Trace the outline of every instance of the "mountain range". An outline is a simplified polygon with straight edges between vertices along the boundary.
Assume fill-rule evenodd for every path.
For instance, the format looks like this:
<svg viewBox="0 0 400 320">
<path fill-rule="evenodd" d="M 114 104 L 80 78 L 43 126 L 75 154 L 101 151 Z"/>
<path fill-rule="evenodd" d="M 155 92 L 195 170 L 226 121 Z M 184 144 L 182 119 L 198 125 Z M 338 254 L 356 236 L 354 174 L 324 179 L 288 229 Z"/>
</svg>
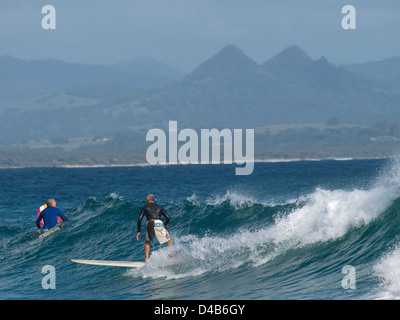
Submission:
<svg viewBox="0 0 400 320">
<path fill-rule="evenodd" d="M 313 61 L 303 50 L 295 46 L 287 48 L 268 61 L 260 65 L 248 57 L 236 46 L 228 46 L 206 61 L 190 74 L 183 78 L 181 82 L 148 99 L 145 105 L 170 110 L 169 115 L 193 126 L 197 124 L 219 126 L 250 127 L 274 124 L 306 124 L 323 122 L 332 117 L 338 118 L 342 123 L 363 124 L 372 124 L 378 119 L 399 118 L 400 87 L 393 86 L 389 89 L 375 79 L 364 74 L 354 72 L 349 68 L 332 64 L 324 57 Z M 197 114 L 194 120 L 192 114 Z"/>
<path fill-rule="evenodd" d="M 85 64 L 73 63 L 69 63 L 52 59 L 27 61 L 10 56 L 4 56 L 0 58 L 0 101 L 9 100 L 16 100 L 54 91 L 65 91 L 69 89 L 95 83 L 116 83 L 141 88 L 152 88 L 164 86 L 173 80 L 183 77 L 184 73 L 174 68 L 147 57 L 140 57 L 124 62 L 116 63 L 109 66 Z"/>
<path fill-rule="evenodd" d="M 290 46 L 264 63 L 257 63 L 236 46 L 228 45 L 198 66 L 192 73 L 186 74 L 148 58 L 136 59 L 107 66 L 70 63 L 53 60 L 38 60 L 28 61 L 6 56 L 0 57 L 0 142 L 11 143 L 24 139 L 50 139 L 56 136 L 73 137 L 86 137 L 124 130 L 140 130 L 168 126 L 168 120 L 177 120 L 180 127 L 205 128 L 251 128 L 277 124 L 307 124 L 324 123 L 329 119 L 335 118 L 342 123 L 365 125 L 370 125 L 380 120 L 391 119 L 400 119 L 400 56 L 376 62 L 347 65 L 335 65 L 324 57 L 314 60 L 298 46 Z"/>
</svg>

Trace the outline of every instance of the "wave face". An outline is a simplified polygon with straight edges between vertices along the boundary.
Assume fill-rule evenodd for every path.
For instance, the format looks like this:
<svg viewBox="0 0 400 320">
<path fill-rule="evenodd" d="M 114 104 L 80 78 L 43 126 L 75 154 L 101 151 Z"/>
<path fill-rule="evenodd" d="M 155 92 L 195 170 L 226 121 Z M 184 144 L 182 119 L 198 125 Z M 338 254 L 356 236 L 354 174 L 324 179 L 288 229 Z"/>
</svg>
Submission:
<svg viewBox="0 0 400 320">
<path fill-rule="evenodd" d="M 232 166 L 220 165 L 80 169 L 28 169 L 0 171 L 0 177 L 4 182 L 1 192 L 5 200 L 0 208 L 0 255 L 3 262 L 0 268 L 4 276 L 0 285 L 0 298 L 6 299 L 400 299 L 400 217 L 400 163 L 394 159 L 275 163 L 256 163 L 253 175 L 242 177 L 232 175 Z M 150 261 L 142 269 L 123 269 L 72 264 L 69 259 L 99 259 L 140 261 L 144 259 L 143 240 L 136 242 L 136 222 L 146 193 L 156 193 L 157 202 L 163 205 L 171 216 L 170 232 L 174 246 L 170 248 L 152 243 Z M 36 238 L 34 222 L 36 211 L 50 192 L 70 220 L 61 230 L 46 238 Z M 44 265 L 53 265 L 57 273 L 57 290 L 44 290 L 41 286 Z M 26 182 L 10 187 L 12 176 Z M 350 280 L 344 269 L 350 265 L 354 273 Z M 18 203 L 12 200 L 25 194 L 24 199 Z M 346 287 L 346 281 L 354 282 L 351 288 Z"/>
</svg>

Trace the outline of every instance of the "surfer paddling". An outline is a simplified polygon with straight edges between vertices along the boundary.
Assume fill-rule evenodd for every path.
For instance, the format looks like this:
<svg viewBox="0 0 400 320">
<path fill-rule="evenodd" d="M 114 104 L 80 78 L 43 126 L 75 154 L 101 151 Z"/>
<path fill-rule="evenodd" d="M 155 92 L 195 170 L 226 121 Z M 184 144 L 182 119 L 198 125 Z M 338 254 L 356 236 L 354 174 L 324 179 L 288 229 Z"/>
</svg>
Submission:
<svg viewBox="0 0 400 320">
<path fill-rule="evenodd" d="M 172 246 L 172 242 L 169 235 L 168 231 L 166 229 L 170 220 L 170 217 L 167 213 L 163 207 L 155 203 L 155 198 L 153 194 L 146 195 L 146 205 L 142 208 L 138 218 L 137 225 L 138 232 L 136 238 L 138 242 L 141 236 L 141 223 L 144 216 L 146 216 L 147 221 L 146 226 L 146 239 L 144 247 L 145 255 L 145 263 L 147 263 L 149 258 L 150 248 L 150 244 L 153 239 L 154 235 L 155 235 L 160 244 L 167 243 L 170 248 Z M 165 227 L 161 219 L 162 215 L 166 218 Z"/>
<path fill-rule="evenodd" d="M 43 209 L 40 213 L 36 221 L 37 228 L 40 230 L 40 233 L 43 233 L 56 226 L 60 217 L 63 222 L 69 221 L 68 220 L 60 209 L 56 207 L 56 200 L 51 198 L 46 201 L 46 208 Z M 42 226 L 41 224 L 42 219 L 44 222 Z"/>
<path fill-rule="evenodd" d="M 47 208 L 47 203 L 43 205 L 38 209 L 37 214 L 37 218 L 38 218 L 40 214 L 43 210 Z M 59 215 L 58 217 L 58 223 L 64 222 L 63 221 L 62 219 Z M 44 224 L 43 218 L 40 222 L 40 225 L 42 229 Z"/>
</svg>

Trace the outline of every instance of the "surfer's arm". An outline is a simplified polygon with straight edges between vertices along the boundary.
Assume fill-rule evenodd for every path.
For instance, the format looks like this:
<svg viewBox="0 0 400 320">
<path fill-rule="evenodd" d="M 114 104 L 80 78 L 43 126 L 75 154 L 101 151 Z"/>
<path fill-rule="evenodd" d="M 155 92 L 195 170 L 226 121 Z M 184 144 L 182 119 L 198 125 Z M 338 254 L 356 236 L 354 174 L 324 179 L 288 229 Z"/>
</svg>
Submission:
<svg viewBox="0 0 400 320">
<path fill-rule="evenodd" d="M 37 213 L 37 217 L 38 219 L 40 215 L 42 210 L 41 209 L 42 207 L 38 209 Z M 43 219 L 39 222 L 40 226 L 43 226 L 44 222 L 43 223 Z"/>
<path fill-rule="evenodd" d="M 137 228 L 139 234 L 141 229 L 141 224 L 145 211 L 143 207 L 139 215 L 137 223 Z"/>
<path fill-rule="evenodd" d="M 165 210 L 164 207 L 161 212 L 161 213 L 166 219 L 165 223 L 165 227 L 168 227 L 168 224 L 170 220 L 170 216 L 168 214 Z"/>
<path fill-rule="evenodd" d="M 68 221 L 68 220 L 61 210 L 60 210 L 58 214 L 64 222 Z"/>
<path fill-rule="evenodd" d="M 136 238 L 138 242 L 141 235 L 141 231 L 140 233 L 142 219 L 144 215 L 145 210 L 144 209 L 143 207 L 139 215 L 137 223 L 137 228 L 138 230 Z"/>
<path fill-rule="evenodd" d="M 39 230 L 41 228 L 40 224 L 40 220 L 41 221 L 43 217 L 42 218 L 42 213 L 40 213 L 36 221 L 36 225 Z"/>
</svg>

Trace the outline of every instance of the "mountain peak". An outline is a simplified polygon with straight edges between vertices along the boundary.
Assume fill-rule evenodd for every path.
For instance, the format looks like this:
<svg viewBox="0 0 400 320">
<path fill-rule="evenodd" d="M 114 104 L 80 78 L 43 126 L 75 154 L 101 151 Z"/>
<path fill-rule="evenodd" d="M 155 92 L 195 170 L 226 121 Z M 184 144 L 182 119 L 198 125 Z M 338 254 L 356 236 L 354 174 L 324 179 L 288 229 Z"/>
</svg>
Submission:
<svg viewBox="0 0 400 320">
<path fill-rule="evenodd" d="M 321 56 L 321 58 L 315 61 L 317 64 L 321 64 L 324 65 L 329 64 L 329 63 L 328 59 L 324 56 Z"/>
<path fill-rule="evenodd" d="M 292 45 L 286 48 L 276 55 L 276 57 L 281 56 L 279 57 L 294 58 L 301 58 L 310 61 L 312 60 L 305 51 L 298 46 L 296 45 Z"/>
<path fill-rule="evenodd" d="M 225 47 L 216 54 L 204 62 L 196 69 L 193 72 L 190 76 L 190 78 L 198 80 L 203 79 L 214 76 L 218 74 L 229 74 L 233 72 L 236 74 L 238 73 L 245 72 L 251 69 L 257 68 L 258 64 L 253 60 L 248 57 L 241 49 L 234 45 L 228 45 Z"/>
<path fill-rule="evenodd" d="M 203 64 L 218 64 L 222 66 L 229 67 L 233 67 L 238 64 L 240 65 L 245 64 L 251 66 L 257 65 L 255 61 L 249 58 L 241 49 L 234 45 L 228 45 L 225 47 L 212 57 Z"/>
<path fill-rule="evenodd" d="M 329 62 L 327 58 L 324 56 L 320 56 L 322 57 L 316 60 L 309 66 L 308 71 L 320 73 L 331 72 L 337 72 L 342 71 L 340 67 L 338 67 L 335 65 Z"/>
<path fill-rule="evenodd" d="M 235 59 L 241 59 L 246 58 L 244 59 L 249 59 L 244 53 L 241 49 L 234 45 L 231 44 L 226 46 L 217 53 L 214 57 L 221 57 Z"/>
<path fill-rule="evenodd" d="M 297 46 L 293 45 L 286 48 L 271 59 L 262 65 L 267 70 L 275 73 L 279 73 L 296 72 L 304 69 L 310 65 L 313 61 L 304 50 Z"/>
</svg>

